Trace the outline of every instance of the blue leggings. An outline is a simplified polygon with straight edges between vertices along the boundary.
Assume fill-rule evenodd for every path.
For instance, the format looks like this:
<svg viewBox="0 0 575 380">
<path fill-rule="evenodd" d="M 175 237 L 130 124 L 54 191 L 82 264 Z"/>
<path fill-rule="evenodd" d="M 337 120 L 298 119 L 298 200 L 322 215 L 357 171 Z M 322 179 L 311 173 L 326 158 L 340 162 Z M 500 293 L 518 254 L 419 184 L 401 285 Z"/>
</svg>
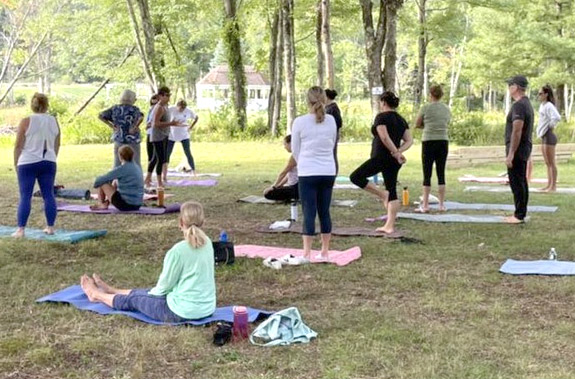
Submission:
<svg viewBox="0 0 575 380">
<path fill-rule="evenodd" d="M 190 145 L 190 139 L 186 139 L 181 141 L 182 146 L 189 165 L 191 169 L 191 170 L 195 170 L 195 165 L 193 157 L 191 152 Z M 173 151 L 174 146 L 176 142 L 174 141 L 169 140 L 168 142 L 167 155 L 167 162 L 170 162 L 170 158 Z"/>
<path fill-rule="evenodd" d="M 300 198 L 302 204 L 303 218 L 303 235 L 311 236 L 315 235 L 315 223 L 316 213 L 319 217 L 321 233 L 324 234 L 331 233 L 332 227 L 330 212 L 330 207 L 335 179 L 335 176 L 306 176 L 302 177 L 298 177 L 298 182 Z"/>
<path fill-rule="evenodd" d="M 54 226 L 57 213 L 57 207 L 54 192 L 54 184 L 57 166 L 55 162 L 49 161 L 43 161 L 35 163 L 20 165 L 17 166 L 17 170 L 19 186 L 20 198 L 17 215 L 18 227 L 25 227 L 29 217 L 31 209 L 31 201 L 36 180 L 38 181 L 44 202 L 44 207 L 47 224 L 49 226 Z"/>
<path fill-rule="evenodd" d="M 148 294 L 149 289 L 134 289 L 127 295 L 116 294 L 113 299 L 113 308 L 118 310 L 127 311 L 136 311 L 141 313 L 152 319 L 169 323 L 185 322 L 187 320 L 179 316 L 169 309 L 166 298 L 166 296 L 156 296 Z"/>
</svg>

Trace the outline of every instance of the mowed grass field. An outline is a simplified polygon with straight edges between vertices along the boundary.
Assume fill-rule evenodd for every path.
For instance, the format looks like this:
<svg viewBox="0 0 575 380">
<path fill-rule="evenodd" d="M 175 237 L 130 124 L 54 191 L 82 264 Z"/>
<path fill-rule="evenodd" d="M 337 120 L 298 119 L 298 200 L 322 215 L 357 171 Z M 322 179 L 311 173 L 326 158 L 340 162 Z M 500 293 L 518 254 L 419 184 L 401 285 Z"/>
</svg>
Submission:
<svg viewBox="0 0 575 380">
<path fill-rule="evenodd" d="M 506 258 L 530 260 L 546 258 L 549 247 L 556 247 L 561 260 L 574 260 L 575 195 L 533 194 L 529 204 L 560 206 L 557 214 L 533 213 L 529 224 L 518 226 L 495 224 L 439 224 L 400 220 L 399 227 L 424 244 L 411 244 L 372 238 L 333 238 L 333 249 L 361 246 L 363 258 L 345 267 L 314 265 L 273 270 L 263 266 L 260 260 L 238 258 L 235 265 L 216 269 L 218 305 L 247 305 L 273 311 L 296 305 L 308 325 L 320 334 L 311 344 L 271 348 L 254 347 L 245 341 L 218 348 L 211 344 L 214 327 L 157 327 L 121 316 L 102 316 L 63 305 L 34 303 L 37 298 L 76 283 L 82 274 L 96 272 L 119 287 L 151 287 L 158 278 L 166 250 L 181 239 L 176 215 L 156 216 L 58 214 L 57 227 L 71 229 L 109 229 L 106 237 L 73 245 L 0 239 L 0 378 L 106 377 L 171 378 L 191 377 L 234 378 L 374 377 L 411 378 L 571 378 L 575 376 L 575 277 L 504 276 L 497 271 Z M 222 172 L 219 185 L 212 188 L 171 188 L 172 201 L 198 200 L 205 205 L 207 219 L 205 230 L 215 239 L 223 228 L 236 244 L 256 244 L 301 248 L 300 235 L 265 235 L 254 232 L 255 227 L 289 217 L 289 206 L 237 204 L 238 197 L 260 193 L 273 180 L 288 158 L 280 143 L 247 143 L 194 143 L 193 150 L 200 172 Z M 89 188 L 95 176 L 108 170 L 112 162 L 112 145 L 62 146 L 58 164 L 58 182 L 70 188 Z M 465 174 L 494 176 L 504 170 L 504 164 L 448 169 L 448 199 L 465 202 L 512 203 L 511 193 L 466 193 L 456 177 Z M 360 202 L 353 209 L 331 208 L 335 226 L 369 226 L 362 219 L 382 214 L 380 204 L 359 190 L 335 190 L 335 199 L 356 199 Z M 3 225 L 14 225 L 18 194 L 11 149 L 2 147 L 0 167 L 0 216 Z M 401 184 L 409 186 L 412 200 L 420 194 L 421 175 L 420 146 L 413 146 L 400 176 Z M 340 145 L 340 174 L 347 175 L 369 155 L 368 143 Z M 560 186 L 575 186 L 574 163 L 559 165 Z M 41 200 L 35 200 L 29 226 L 37 228 L 44 226 Z M 536 164 L 535 177 L 544 176 L 543 164 Z M 178 145 L 174 152 L 177 162 L 183 155 Z"/>
</svg>

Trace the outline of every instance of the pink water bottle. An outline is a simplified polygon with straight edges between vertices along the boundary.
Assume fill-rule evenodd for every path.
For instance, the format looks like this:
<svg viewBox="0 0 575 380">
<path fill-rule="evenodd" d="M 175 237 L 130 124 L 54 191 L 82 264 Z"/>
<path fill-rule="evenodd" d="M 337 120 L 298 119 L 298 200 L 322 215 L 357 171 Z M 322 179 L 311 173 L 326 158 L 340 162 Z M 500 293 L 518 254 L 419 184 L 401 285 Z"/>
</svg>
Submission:
<svg viewBox="0 0 575 380">
<path fill-rule="evenodd" d="M 240 340 L 247 339 L 249 335 L 248 317 L 247 308 L 244 306 L 234 306 L 233 309 L 234 318 L 233 327 L 233 336 L 235 340 Z"/>
</svg>

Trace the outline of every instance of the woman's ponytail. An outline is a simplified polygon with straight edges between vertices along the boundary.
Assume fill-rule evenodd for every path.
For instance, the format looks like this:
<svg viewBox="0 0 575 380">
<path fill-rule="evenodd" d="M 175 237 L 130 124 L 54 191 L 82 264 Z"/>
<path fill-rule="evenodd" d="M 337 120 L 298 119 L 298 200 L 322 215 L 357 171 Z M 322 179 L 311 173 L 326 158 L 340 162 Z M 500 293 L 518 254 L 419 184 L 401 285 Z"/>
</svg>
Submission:
<svg viewBox="0 0 575 380">
<path fill-rule="evenodd" d="M 185 232 L 185 236 L 186 240 L 193 248 L 197 248 L 201 247 L 206 244 L 207 238 L 206 234 L 198 227 L 192 224 Z"/>
<path fill-rule="evenodd" d="M 325 111 L 326 96 L 324 90 L 318 86 L 314 86 L 309 89 L 307 94 L 308 102 L 312 110 L 315 115 L 316 123 L 322 123 L 325 119 L 326 112 Z"/>
<path fill-rule="evenodd" d="M 208 241 L 208 237 L 200 227 L 204 224 L 204 211 L 202 206 L 199 202 L 189 201 L 183 204 L 180 209 L 180 217 L 181 223 L 185 227 L 184 236 L 187 242 L 194 248 L 198 248 L 204 245 Z"/>
</svg>

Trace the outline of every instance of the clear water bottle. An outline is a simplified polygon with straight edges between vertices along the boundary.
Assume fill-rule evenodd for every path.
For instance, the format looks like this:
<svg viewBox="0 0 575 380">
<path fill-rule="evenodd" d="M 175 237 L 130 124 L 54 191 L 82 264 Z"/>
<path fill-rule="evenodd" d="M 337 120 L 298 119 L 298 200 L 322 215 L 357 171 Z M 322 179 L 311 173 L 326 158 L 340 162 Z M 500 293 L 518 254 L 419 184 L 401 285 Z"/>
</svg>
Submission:
<svg viewBox="0 0 575 380">
<path fill-rule="evenodd" d="M 549 254 L 548 259 L 551 260 L 557 260 L 557 253 L 555 249 L 555 248 L 552 247 L 549 252 Z"/>
<path fill-rule="evenodd" d="M 228 240 L 228 236 L 225 230 L 223 230 L 220 232 L 219 241 L 222 242 L 227 242 Z"/>
<path fill-rule="evenodd" d="M 233 314 L 234 318 L 232 331 L 234 340 L 243 340 L 248 338 L 249 334 L 249 329 L 247 308 L 244 306 L 233 306 Z"/>
<path fill-rule="evenodd" d="M 297 201 L 293 201 L 291 204 L 290 209 L 290 220 L 295 222 L 296 221 L 298 220 L 298 212 Z"/>
</svg>

